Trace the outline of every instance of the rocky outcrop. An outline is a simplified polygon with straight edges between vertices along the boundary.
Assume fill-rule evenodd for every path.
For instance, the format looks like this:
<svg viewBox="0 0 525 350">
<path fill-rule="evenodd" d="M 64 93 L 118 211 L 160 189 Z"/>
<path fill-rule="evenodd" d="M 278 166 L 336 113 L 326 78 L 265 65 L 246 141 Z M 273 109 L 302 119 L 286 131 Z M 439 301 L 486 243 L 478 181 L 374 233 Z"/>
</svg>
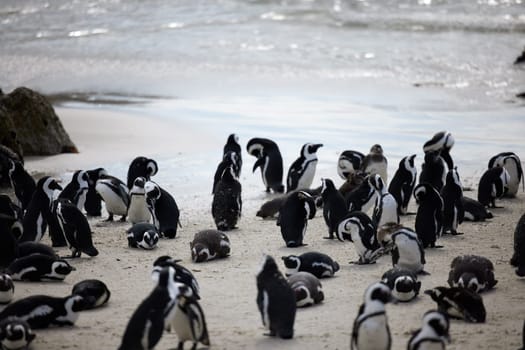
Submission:
<svg viewBox="0 0 525 350">
<path fill-rule="evenodd" d="M 21 87 L 8 94 L 3 94 L 0 90 L 0 144 L 7 146 L 21 157 L 25 155 L 51 155 L 61 153 L 78 153 L 77 149 L 67 133 L 49 101 L 43 96 L 36 92 L 24 87 Z"/>
</svg>

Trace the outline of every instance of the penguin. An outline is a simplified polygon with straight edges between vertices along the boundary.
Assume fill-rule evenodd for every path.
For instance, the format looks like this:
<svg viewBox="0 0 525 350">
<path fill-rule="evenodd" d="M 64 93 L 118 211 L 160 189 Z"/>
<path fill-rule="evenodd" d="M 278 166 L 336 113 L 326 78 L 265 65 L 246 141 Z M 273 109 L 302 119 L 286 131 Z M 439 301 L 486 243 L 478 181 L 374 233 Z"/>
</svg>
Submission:
<svg viewBox="0 0 525 350">
<path fill-rule="evenodd" d="M 439 311 L 446 314 L 451 318 L 462 319 L 465 321 L 475 323 L 484 323 L 486 319 L 486 310 L 484 306 L 482 297 L 478 294 L 469 289 L 456 287 L 449 288 L 440 286 L 424 292 L 429 295 L 437 303 Z"/>
<path fill-rule="evenodd" d="M 45 244 L 38 242 L 33 242 L 29 241 L 27 242 L 22 242 L 18 244 L 18 258 L 24 257 L 29 255 L 38 253 L 40 254 L 47 255 L 53 258 L 58 259 L 58 255 L 56 253 L 53 248 Z"/>
<path fill-rule="evenodd" d="M 442 247 L 435 244 L 437 240 L 442 235 L 443 223 L 443 199 L 437 190 L 431 185 L 427 183 L 419 183 L 414 190 L 414 196 L 419 205 L 416 215 L 415 224 L 415 229 L 420 240 L 424 248 L 437 248 Z"/>
<path fill-rule="evenodd" d="M 56 259 L 46 255 L 37 253 L 14 260 L 7 268 L 6 272 L 10 275 L 13 280 L 22 281 L 31 281 L 52 280 L 61 281 L 75 269 L 66 261 L 62 259 Z"/>
<path fill-rule="evenodd" d="M 410 270 L 402 268 L 392 268 L 384 273 L 381 278 L 381 282 L 385 283 L 390 289 L 394 298 L 398 301 L 403 302 L 408 302 L 414 299 L 418 296 L 421 286 L 421 282 L 417 280 L 417 275 Z"/>
<path fill-rule="evenodd" d="M 454 168 L 454 163 L 450 153 L 451 148 L 455 145 L 455 140 L 451 133 L 447 131 L 441 131 L 432 136 L 432 138 L 423 145 L 423 150 L 425 154 L 432 152 L 437 152 L 446 164 L 449 170 Z"/>
<path fill-rule="evenodd" d="M 366 264 L 373 264 L 382 255 L 383 251 L 376 237 L 376 227 L 371 218 L 365 213 L 358 211 L 353 211 L 355 212 L 348 213 L 340 222 L 337 229 L 337 235 L 338 239 L 347 240 L 354 243 L 355 249 L 359 258 L 357 262 L 351 262 L 359 265 Z"/>
<path fill-rule="evenodd" d="M 10 275 L 5 273 L 1 273 L 0 276 L 0 304 L 6 304 L 10 303 L 13 298 L 15 289 L 13 281 Z"/>
<path fill-rule="evenodd" d="M 9 147 L 4 145 L 7 138 L 5 136 L 0 145 L 0 187 L 9 186 L 10 181 L 9 177 L 9 173 L 10 165 L 11 161 L 20 161 L 23 165 L 23 159 L 22 155 L 17 152 L 16 153 Z M 17 143 L 16 138 L 16 133 L 11 130 L 10 135 L 14 140 L 15 143 Z"/>
<path fill-rule="evenodd" d="M 86 172 L 88 176 L 88 189 L 86 193 L 86 197 L 85 201 L 84 208 L 88 216 L 95 217 L 100 217 L 102 214 L 101 210 L 102 208 L 102 200 L 101 196 L 97 193 L 96 188 L 96 184 L 99 179 L 103 177 L 108 175 L 107 171 L 103 168 L 97 168 L 95 169 L 87 170 Z"/>
<path fill-rule="evenodd" d="M 212 260 L 218 258 L 224 258 L 229 256 L 231 250 L 229 238 L 225 233 L 217 230 L 204 230 L 196 233 L 193 239 L 190 243 L 192 261 L 196 263 Z"/>
<path fill-rule="evenodd" d="M 446 344 L 450 342 L 449 328 L 450 324 L 448 316 L 444 313 L 434 310 L 429 310 L 423 316 L 422 327 L 413 333 L 408 342 L 407 350 L 424 350 L 428 349 L 445 350 Z"/>
<path fill-rule="evenodd" d="M 505 195 L 507 197 L 515 197 L 518 191 L 520 183 L 524 184 L 523 183 L 524 179 L 523 175 L 523 171 L 520 158 L 516 154 L 512 152 L 504 152 L 494 156 L 490 159 L 488 164 L 488 168 L 501 167 L 505 168 L 509 174 L 508 189 Z"/>
<path fill-rule="evenodd" d="M 416 156 L 414 153 L 413 155 L 402 158 L 396 171 L 388 187 L 388 192 L 392 194 L 397 202 L 398 214 L 401 215 L 406 215 L 408 212 L 408 207 L 415 185 L 417 178 L 417 171 L 414 160 Z"/>
<path fill-rule="evenodd" d="M 283 160 L 278 146 L 274 141 L 264 138 L 251 138 L 247 144 L 247 151 L 250 155 L 254 156 L 258 159 L 254 164 L 252 172 L 255 172 L 260 166 L 262 180 L 267 192 L 271 190 L 275 193 L 283 193 L 285 188 L 282 182 L 283 178 Z"/>
<path fill-rule="evenodd" d="M 48 221 L 51 216 L 51 205 L 52 203 L 54 190 L 62 190 L 62 188 L 53 178 L 46 176 L 38 180 L 36 189 L 26 211 L 23 221 L 23 233 L 19 240 L 20 242 L 31 241 L 37 242 L 41 240 L 47 228 Z"/>
<path fill-rule="evenodd" d="M 178 226 L 180 226 L 180 212 L 175 200 L 169 193 L 157 184 L 149 180 L 145 185 L 146 202 L 152 218 L 153 223 L 160 234 L 167 238 L 172 239 L 176 237 Z"/>
<path fill-rule="evenodd" d="M 284 196 L 279 196 L 263 203 L 258 211 L 257 210 L 256 216 L 264 219 L 269 218 L 274 218 L 277 213 L 278 215 L 280 208 L 286 199 L 286 196 L 282 195 Z"/>
<path fill-rule="evenodd" d="M 372 218 L 376 226 L 379 227 L 385 224 L 390 222 L 399 223 L 398 207 L 396 199 L 387 190 L 385 183 L 379 174 L 373 174 L 369 176 L 369 181 L 372 188 L 376 191 L 377 195 Z"/>
<path fill-rule="evenodd" d="M 155 175 L 158 171 L 158 166 L 156 161 L 142 156 L 138 156 L 130 164 L 127 175 L 127 186 L 130 190 L 133 186 L 134 180 L 138 177 L 145 177 L 146 181 L 150 181 L 151 177 Z"/>
<path fill-rule="evenodd" d="M 439 192 L 440 192 L 446 180 L 446 174 L 447 174 L 445 161 L 442 158 L 437 151 L 431 151 L 426 153 L 425 152 L 424 160 L 419 178 L 419 183 L 427 183 L 431 185 Z"/>
<path fill-rule="evenodd" d="M 0 267 L 8 266 L 10 264 L 15 260 L 19 253 L 18 242 L 16 238 L 13 234 L 11 228 L 16 220 L 12 217 L 4 214 L 0 214 Z"/>
<path fill-rule="evenodd" d="M 15 193 L 15 195 L 18 201 L 18 204 L 22 209 L 25 212 L 31 200 L 32 196 L 36 189 L 36 183 L 32 176 L 25 170 L 22 162 L 10 160 L 9 176 L 11 185 Z"/>
<path fill-rule="evenodd" d="M 183 350 L 185 341 L 192 341 L 193 343 L 192 350 L 196 350 L 197 346 L 199 342 L 206 346 L 210 346 L 210 342 L 205 319 L 204 313 L 200 305 L 196 299 L 192 297 L 187 297 L 183 295 L 180 295 L 177 301 L 173 317 L 168 327 L 177 334 L 178 340 L 178 345 L 177 350 Z"/>
<path fill-rule="evenodd" d="M 317 162 L 318 161 L 316 153 L 319 148 L 323 146 L 322 144 L 317 144 L 307 143 L 302 146 L 299 158 L 294 161 L 288 170 L 287 181 L 287 192 L 298 190 L 309 189 L 313 181 L 315 174 Z"/>
<path fill-rule="evenodd" d="M 296 299 L 296 307 L 306 307 L 311 306 L 315 304 L 321 303 L 324 299 L 324 295 L 321 283 L 317 277 L 312 274 L 308 272 L 303 271 L 301 272 L 297 272 L 287 278 L 288 282 L 290 286 L 294 292 Z"/>
<path fill-rule="evenodd" d="M 496 208 L 495 200 L 501 198 L 507 193 L 508 189 L 509 178 L 510 178 L 508 171 L 502 167 L 497 167 L 486 170 L 479 180 L 478 189 L 478 201 L 485 206 L 489 207 Z"/>
<path fill-rule="evenodd" d="M 125 183 L 113 176 L 105 175 L 100 178 L 96 183 L 95 188 L 98 193 L 105 203 L 106 209 L 109 215 L 106 221 L 109 222 L 113 221 L 114 215 L 120 215 L 121 217 L 120 221 L 123 222 L 126 220 L 128 205 L 129 207 L 129 199 L 128 188 Z"/>
<path fill-rule="evenodd" d="M 29 346 L 36 336 L 27 322 L 17 319 L 12 319 L 10 320 L 6 320 L 0 321 L 0 348 L 6 350 L 25 349 L 29 349 Z"/>
<path fill-rule="evenodd" d="M 521 277 L 525 277 L 525 214 L 523 214 L 519 220 L 516 226 L 514 233 L 514 242 L 513 246 L 514 250 L 510 263 L 512 266 L 516 267 L 515 273 Z"/>
<path fill-rule="evenodd" d="M 324 220 L 328 228 L 328 237 L 323 237 L 327 239 L 333 239 L 338 227 L 339 223 L 348 212 L 346 206 L 345 200 L 341 193 L 336 189 L 331 179 L 322 179 L 322 185 L 321 196 L 323 203 L 323 214 Z"/>
<path fill-rule="evenodd" d="M 46 328 L 52 325 L 63 326 L 71 326 L 76 322 L 79 316 L 78 312 L 84 310 L 85 301 L 80 295 L 72 295 L 62 298 L 43 295 L 33 295 L 14 302 L 5 307 L 0 313 L 0 320 L 19 320 L 27 322 L 32 329 L 41 329 Z"/>
<path fill-rule="evenodd" d="M 351 337 L 351 349 L 363 350 L 372 349 L 383 349 L 387 350 L 391 348 L 392 341 L 385 308 L 385 304 L 394 301 L 392 295 L 388 286 L 380 282 L 376 282 L 367 288 L 364 295 L 364 300 L 359 309 L 358 314 L 354 322 Z"/>
<path fill-rule="evenodd" d="M 282 237 L 287 247 L 298 247 L 304 245 L 303 241 L 307 229 L 308 221 L 314 217 L 316 212 L 316 207 L 313 198 L 307 193 L 303 191 L 297 191 L 288 195 L 281 207 L 279 211 L 279 216 L 276 223 L 280 228 Z"/>
<path fill-rule="evenodd" d="M 388 183 L 388 175 L 387 171 L 388 165 L 387 159 L 384 155 L 383 148 L 378 144 L 374 144 L 371 148 L 369 153 L 365 157 L 362 162 L 360 170 L 367 174 L 379 174 L 383 180 L 385 184 Z"/>
<path fill-rule="evenodd" d="M 289 339 L 293 338 L 294 332 L 294 326 L 296 311 L 296 300 L 294 292 L 279 270 L 275 261 L 271 256 L 265 255 L 260 269 L 256 276 L 257 286 L 257 296 L 256 300 L 259 311 L 261 315 L 263 324 L 269 331 L 268 336 L 277 336 L 283 339 Z"/>
<path fill-rule="evenodd" d="M 174 269 L 174 273 L 173 278 L 174 282 L 181 283 L 191 288 L 191 293 L 195 298 L 200 299 L 200 288 L 198 283 L 196 279 L 190 270 L 179 264 L 180 260 L 174 259 L 169 256 L 161 256 L 154 261 L 152 274 L 152 278 L 154 281 L 158 281 L 160 271 L 165 267 L 171 267 Z"/>
<path fill-rule="evenodd" d="M 132 248 L 141 248 L 146 250 L 150 250 L 156 248 L 160 237 L 159 233 L 156 227 L 150 223 L 142 222 L 134 224 L 131 228 L 130 227 L 127 231 L 128 246 Z"/>
<path fill-rule="evenodd" d="M 392 263 L 394 267 L 406 268 L 417 274 L 429 274 L 423 270 L 426 262 L 422 243 L 420 242 L 416 233 L 410 229 L 404 228 L 392 234 L 392 239 L 394 246 L 392 253 Z"/>
<path fill-rule="evenodd" d="M 128 221 L 134 224 L 142 222 L 150 222 L 151 215 L 146 202 L 145 194 L 145 190 L 144 188 L 146 181 L 144 177 L 137 177 L 134 181 L 133 186 L 129 192 L 129 202 L 127 210 L 127 217 Z"/>
<path fill-rule="evenodd" d="M 355 189 L 348 193 L 345 197 L 345 201 L 349 212 L 356 211 L 361 211 L 367 213 L 374 205 L 376 201 L 377 196 L 377 192 L 371 185 L 369 181 L 370 176 L 367 176 L 361 184 Z"/>
<path fill-rule="evenodd" d="M 235 175 L 234 169 L 231 167 L 227 167 L 224 171 L 218 184 L 212 203 L 212 215 L 218 230 L 225 231 L 235 229 L 242 212 L 242 199 L 241 197 L 242 187 Z"/>
<path fill-rule="evenodd" d="M 477 293 L 479 293 L 493 288 L 498 282 L 495 278 L 494 273 L 494 265 L 490 260 L 484 257 L 475 255 L 464 255 L 455 257 L 451 264 L 451 269 L 449 273 L 448 284 L 452 287 L 468 288 Z"/>
<path fill-rule="evenodd" d="M 86 279 L 88 280 L 83 280 L 75 284 L 72 289 L 72 295 L 78 295 L 82 297 L 85 301 L 84 310 L 94 309 L 100 307 L 104 305 L 109 301 L 111 294 L 105 283 L 99 280 L 95 279 Z"/>
<path fill-rule="evenodd" d="M 464 220 L 473 221 L 484 221 L 487 219 L 493 218 L 493 214 L 482 204 L 476 200 L 463 196 L 461 199 L 461 205 L 464 211 Z"/>
<path fill-rule="evenodd" d="M 7 231 L 9 229 L 15 238 L 18 240 L 21 236 L 23 232 L 23 212 L 21 208 L 14 203 L 8 195 L 0 194 L 0 215 L 4 214 L 3 218 L 5 218 L 0 220 L 4 222 L 6 226 L 3 231 Z"/>
<path fill-rule="evenodd" d="M 345 181 L 353 175 L 358 172 L 365 157 L 363 153 L 353 150 L 346 150 L 341 153 L 338 160 L 337 169 L 338 175 Z"/>
<path fill-rule="evenodd" d="M 234 134 L 230 134 L 227 139 L 226 143 L 223 148 L 223 158 L 227 153 L 231 152 L 235 153 L 235 157 L 236 161 L 235 163 L 236 167 L 234 167 L 235 173 L 237 178 L 239 178 L 241 173 L 242 165 L 242 149 L 239 143 L 239 139 L 238 135 Z"/>
<path fill-rule="evenodd" d="M 318 278 L 333 277 L 335 273 L 340 270 L 340 265 L 329 256 L 319 252 L 313 252 L 307 252 L 297 256 L 295 255 L 283 256 L 282 259 L 286 267 L 286 275 L 288 276 L 301 271 L 309 272 Z"/>
<path fill-rule="evenodd" d="M 448 171 L 445 186 L 441 189 L 441 194 L 443 201 L 443 234 L 449 233 L 453 235 L 460 235 L 461 233 L 457 231 L 457 227 L 463 222 L 465 213 L 461 199 L 463 196 L 463 190 L 459 175 L 456 168 L 454 168 Z"/>
<path fill-rule="evenodd" d="M 141 303 L 133 313 L 126 327 L 119 350 L 149 350 L 154 348 L 161 338 L 165 327 L 172 318 L 175 311 L 177 299 L 181 293 L 185 293 L 189 288 L 179 284 L 174 283 L 173 279 L 174 269 L 170 267 L 166 267 L 159 270 L 158 283 L 152 291 Z"/>
<path fill-rule="evenodd" d="M 91 257 L 97 256 L 99 253 L 97 249 L 93 245 L 91 228 L 87 219 L 78 207 L 66 199 L 59 199 L 54 202 L 53 208 L 53 212 L 58 219 L 59 224 L 70 249 L 72 254 L 71 257 L 74 258 L 80 257 L 82 253 L 83 253 Z"/>
<path fill-rule="evenodd" d="M 213 187 L 212 190 L 212 194 L 215 194 L 219 182 L 225 169 L 231 166 L 237 179 L 240 173 L 239 161 L 239 157 L 237 153 L 230 151 L 224 154 L 223 159 L 218 165 L 214 177 Z"/>
<path fill-rule="evenodd" d="M 65 186 L 63 190 L 58 197 L 60 199 L 66 199 L 70 200 L 73 204 L 77 206 L 80 211 L 82 211 L 85 205 L 87 190 L 88 192 L 88 175 L 86 171 L 80 170 L 75 171 L 69 184 Z"/>
</svg>

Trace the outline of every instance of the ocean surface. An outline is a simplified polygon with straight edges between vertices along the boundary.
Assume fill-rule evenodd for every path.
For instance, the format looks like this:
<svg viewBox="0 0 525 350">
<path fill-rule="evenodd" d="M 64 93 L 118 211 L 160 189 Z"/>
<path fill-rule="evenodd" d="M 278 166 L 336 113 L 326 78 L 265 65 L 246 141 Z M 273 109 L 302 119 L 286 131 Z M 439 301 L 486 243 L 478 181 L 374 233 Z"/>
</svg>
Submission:
<svg viewBox="0 0 525 350">
<path fill-rule="evenodd" d="M 176 155 L 159 149 L 159 156 L 165 169 L 174 169 L 192 179 L 210 178 L 219 160 L 223 144 L 230 133 L 238 133 L 243 147 L 251 137 L 268 137 L 279 143 L 287 168 L 298 155 L 301 145 L 309 141 L 326 145 L 319 152 L 319 169 L 322 176 L 337 177 L 334 164 L 342 150 L 353 149 L 367 153 L 371 145 L 380 142 L 388 158 L 391 176 L 403 156 L 415 153 L 422 159 L 422 144 L 439 130 L 450 130 L 457 142 L 452 152 L 461 173 L 470 178 L 479 177 L 491 156 L 502 151 L 513 151 L 525 158 L 525 103 L 515 95 L 525 91 L 525 67 L 512 64 L 525 46 L 525 4 L 523 0 L 428 0 L 398 1 L 390 0 L 328 1 L 298 0 L 282 1 L 260 0 L 157 0 L 145 1 L 89 0 L 1 0 L 0 8 L 0 87 L 5 93 L 23 85 L 37 90 L 51 97 L 57 106 L 121 111 L 195 123 L 203 133 L 195 135 L 195 143 L 208 136 L 218 145 L 216 151 L 200 155 Z M 124 176 L 127 164 L 103 164 Z M 251 172 L 252 157 L 245 154 L 245 176 Z"/>
</svg>

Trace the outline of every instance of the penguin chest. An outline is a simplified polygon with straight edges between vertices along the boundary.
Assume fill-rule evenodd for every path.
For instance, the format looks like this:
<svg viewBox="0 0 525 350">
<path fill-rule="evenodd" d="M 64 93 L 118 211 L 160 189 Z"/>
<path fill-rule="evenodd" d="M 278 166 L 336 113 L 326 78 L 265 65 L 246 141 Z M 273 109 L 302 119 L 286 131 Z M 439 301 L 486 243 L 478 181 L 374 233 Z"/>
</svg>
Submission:
<svg viewBox="0 0 525 350">
<path fill-rule="evenodd" d="M 358 349 L 371 349 L 378 350 L 385 349 L 385 350 L 390 348 L 390 336 L 385 315 L 378 315 L 380 316 L 375 316 L 368 319 L 361 324 L 358 331 L 357 346 Z"/>
<path fill-rule="evenodd" d="M 102 186 L 97 184 L 97 190 L 103 199 L 105 203 L 107 211 L 110 213 L 118 215 L 126 215 L 127 211 L 127 206 L 125 202 L 122 197 L 121 197 L 110 188 L 106 186 L 102 185 Z"/>
<path fill-rule="evenodd" d="M 171 329 L 175 331 L 180 342 L 181 341 L 193 340 L 194 338 L 191 327 L 191 321 L 187 314 L 185 313 L 177 306 L 177 309 L 171 322 Z"/>
<path fill-rule="evenodd" d="M 314 160 L 307 161 L 302 170 L 302 173 L 298 179 L 298 182 L 297 189 L 309 189 L 313 181 L 315 175 L 317 162 L 317 159 L 316 159 Z"/>
<path fill-rule="evenodd" d="M 380 206 L 381 210 L 380 209 L 381 214 L 379 219 L 378 228 L 384 224 L 393 222 L 398 223 L 399 221 L 397 213 L 397 203 L 395 199 L 392 195 L 389 194 L 384 196 L 381 200 Z"/>
<path fill-rule="evenodd" d="M 516 164 L 512 159 L 508 158 L 509 159 L 506 159 L 504 163 L 504 167 L 507 171 L 509 174 L 508 188 L 508 192 L 506 192 L 510 195 L 515 195 L 518 191 L 520 183 L 521 178 L 519 175 L 519 171 Z"/>
<path fill-rule="evenodd" d="M 149 222 L 151 215 L 148 209 L 144 195 L 131 195 L 130 202 L 127 215 L 129 221 L 133 224 L 141 222 Z"/>
<path fill-rule="evenodd" d="M 1 345 L 2 345 L 2 349 L 25 349 L 28 344 L 27 340 L 25 338 L 11 339 L 7 339 L 7 338 L 2 340 Z"/>
</svg>

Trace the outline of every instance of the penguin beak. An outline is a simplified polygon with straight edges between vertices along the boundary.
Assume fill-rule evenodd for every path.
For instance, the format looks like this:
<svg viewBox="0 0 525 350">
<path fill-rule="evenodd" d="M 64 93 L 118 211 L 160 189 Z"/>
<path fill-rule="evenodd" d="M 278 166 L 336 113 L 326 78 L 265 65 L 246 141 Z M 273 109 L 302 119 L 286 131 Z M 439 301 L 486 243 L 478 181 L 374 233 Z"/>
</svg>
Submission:
<svg viewBox="0 0 525 350">
<path fill-rule="evenodd" d="M 323 144 L 314 144 L 313 147 L 314 151 L 316 151 L 321 147 L 323 147 Z"/>
<path fill-rule="evenodd" d="M 59 190 L 63 190 L 63 188 L 55 181 L 53 181 L 50 185 L 50 189 Z"/>
</svg>

